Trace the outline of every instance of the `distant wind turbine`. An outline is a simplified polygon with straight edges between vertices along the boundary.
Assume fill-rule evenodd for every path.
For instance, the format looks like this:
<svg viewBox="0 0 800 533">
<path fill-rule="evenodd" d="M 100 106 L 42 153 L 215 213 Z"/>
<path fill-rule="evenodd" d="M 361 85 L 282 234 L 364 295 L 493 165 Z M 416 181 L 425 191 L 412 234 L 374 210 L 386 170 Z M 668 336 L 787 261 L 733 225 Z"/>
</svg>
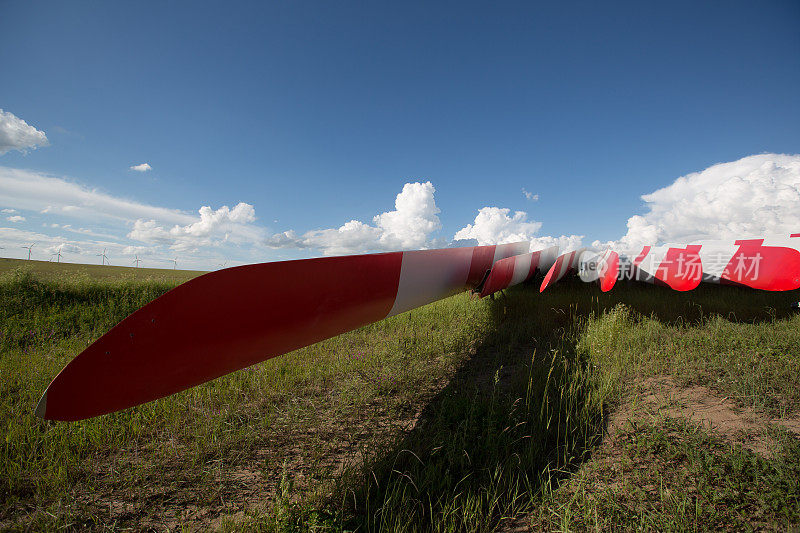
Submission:
<svg viewBox="0 0 800 533">
<path fill-rule="evenodd" d="M 57 253 L 52 254 L 50 260 L 51 261 L 54 256 L 57 256 L 57 262 L 60 263 L 60 260 L 62 256 L 61 251 L 63 245 L 58 249 Z"/>
<path fill-rule="evenodd" d="M 175 270 L 177 265 L 177 257 L 172 260 L 173 264 L 173 270 Z"/>
<path fill-rule="evenodd" d="M 219 264 L 218 265 L 219 268 L 222 269 L 226 267 L 228 260 L 227 262 L 227 258 L 223 263 Z"/>
<path fill-rule="evenodd" d="M 133 263 L 135 263 L 135 268 L 137 268 L 139 267 L 140 259 L 138 258 L 138 254 L 136 254 Z"/>
<path fill-rule="evenodd" d="M 110 267 L 110 262 L 106 254 L 106 249 L 105 247 L 102 253 L 103 254 L 97 254 L 97 256 L 101 257 L 101 264 L 105 265 L 106 263 L 106 261 Z"/>
<path fill-rule="evenodd" d="M 28 251 L 28 260 L 32 259 L 31 258 L 31 250 L 32 248 L 35 244 L 35 242 L 28 246 L 22 246 L 23 249 L 27 249 Z"/>
</svg>

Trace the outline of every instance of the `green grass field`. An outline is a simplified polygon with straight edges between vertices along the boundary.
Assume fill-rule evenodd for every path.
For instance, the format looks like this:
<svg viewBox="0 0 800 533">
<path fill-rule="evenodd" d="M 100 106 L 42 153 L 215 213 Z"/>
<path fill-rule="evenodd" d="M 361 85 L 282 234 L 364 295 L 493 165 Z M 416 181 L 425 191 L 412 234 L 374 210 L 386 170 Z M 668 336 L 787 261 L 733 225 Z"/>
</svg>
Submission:
<svg viewBox="0 0 800 533">
<path fill-rule="evenodd" d="M 564 281 L 540 295 L 535 286 L 516 287 L 493 299 L 474 300 L 467 293 L 362 328 L 138 408 L 77 423 L 43 422 L 32 415 L 40 394 L 66 362 L 128 314 L 195 273 L 118 269 L 25 263 L 29 267 L 0 263 L 0 464 L 0 530 L 107 529 L 313 531 L 442 531 L 654 529 L 790 529 L 800 527 L 800 317 L 788 307 L 800 293 L 767 293 L 713 285 L 685 294 L 647 285 L 621 283 L 609 294 L 579 282 Z M 709 426 L 697 412 L 718 416 Z"/>
<path fill-rule="evenodd" d="M 51 262 L 45 261 L 0 258 L 0 273 L 21 269 L 30 273 L 40 280 L 56 281 L 62 278 L 69 282 L 81 279 L 93 280 L 130 281 L 134 280 L 141 281 L 163 281 L 173 283 L 181 283 L 203 274 L 203 271 L 157 269 L 149 268 L 139 268 L 119 266 Z"/>
</svg>

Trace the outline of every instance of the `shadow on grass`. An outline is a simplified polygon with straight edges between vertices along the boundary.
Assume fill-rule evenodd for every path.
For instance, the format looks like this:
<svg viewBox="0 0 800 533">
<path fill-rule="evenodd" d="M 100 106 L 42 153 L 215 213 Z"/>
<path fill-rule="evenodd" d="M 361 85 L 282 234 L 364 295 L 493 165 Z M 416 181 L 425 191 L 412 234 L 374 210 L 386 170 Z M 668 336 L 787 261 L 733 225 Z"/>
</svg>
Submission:
<svg viewBox="0 0 800 533">
<path fill-rule="evenodd" d="M 602 431 L 602 402 L 594 401 L 590 368 L 574 349 L 574 317 L 570 309 L 549 310 L 544 299 L 532 298 L 529 290 L 516 290 L 500 296 L 491 303 L 493 327 L 476 351 L 459 369 L 448 385 L 426 406 L 415 426 L 388 452 L 370 460 L 359 478 L 345 485 L 358 488 L 345 499 L 350 507 L 345 514 L 353 518 L 344 527 L 366 530 L 489 530 L 503 517 L 512 514 L 544 484 L 548 484 L 581 462 Z"/>
<path fill-rule="evenodd" d="M 389 452 L 370 458 L 362 472 L 345 481 L 337 499 L 346 503 L 344 528 L 366 531 L 470 531 L 493 530 L 501 520 L 525 511 L 540 491 L 553 486 L 587 459 L 604 432 L 607 408 L 598 387 L 597 370 L 575 348 L 585 318 L 623 303 L 641 314 L 671 324 L 695 325 L 714 313 L 739 322 L 767 321 L 791 314 L 790 303 L 800 298 L 800 293 L 766 293 L 725 286 L 703 287 L 691 293 L 677 293 L 666 288 L 633 284 L 605 294 L 578 281 L 567 281 L 540 295 L 532 286 L 507 291 L 492 302 L 493 327 L 474 355 L 463 364 L 449 384 L 426 406 L 413 430 L 404 435 Z"/>
</svg>

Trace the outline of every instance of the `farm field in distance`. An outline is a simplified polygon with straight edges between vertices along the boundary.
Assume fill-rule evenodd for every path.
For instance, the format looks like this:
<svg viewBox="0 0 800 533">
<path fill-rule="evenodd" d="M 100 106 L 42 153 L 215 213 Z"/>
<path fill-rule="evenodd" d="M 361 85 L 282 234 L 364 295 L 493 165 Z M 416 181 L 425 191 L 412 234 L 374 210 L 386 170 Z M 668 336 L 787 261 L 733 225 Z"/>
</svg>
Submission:
<svg viewBox="0 0 800 533">
<path fill-rule="evenodd" d="M 32 414 L 40 395 L 59 370 L 86 346 L 136 309 L 200 272 L 0 260 L 0 530 L 120 529 L 258 531 L 489 531 L 637 529 L 656 530 L 783 530 L 800 528 L 800 314 L 790 308 L 800 292 L 772 293 L 705 284 L 686 294 L 647 284 L 619 282 L 610 294 L 576 280 L 564 280 L 540 295 L 537 281 L 480 301 L 462 294 L 281 356 L 175 395 L 125 411 L 76 423 L 42 421 Z"/>
<path fill-rule="evenodd" d="M 65 277 L 72 281 L 82 277 L 88 280 L 161 280 L 176 283 L 180 283 L 206 273 L 202 271 L 172 269 L 136 268 L 130 266 L 122 266 L 85 264 L 4 258 L 0 258 L 0 274 L 20 268 L 41 280 L 55 280 L 61 277 Z"/>
</svg>

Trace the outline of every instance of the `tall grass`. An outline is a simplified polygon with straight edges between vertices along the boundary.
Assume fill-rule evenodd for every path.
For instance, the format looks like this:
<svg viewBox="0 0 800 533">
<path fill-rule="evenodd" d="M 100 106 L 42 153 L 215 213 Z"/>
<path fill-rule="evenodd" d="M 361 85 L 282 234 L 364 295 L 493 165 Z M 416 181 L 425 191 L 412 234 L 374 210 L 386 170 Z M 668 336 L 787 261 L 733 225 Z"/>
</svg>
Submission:
<svg viewBox="0 0 800 533">
<path fill-rule="evenodd" d="M 513 517 L 523 510 L 532 495 L 548 488 L 580 461 L 599 437 L 602 422 L 603 392 L 598 390 L 591 365 L 574 348 L 573 331 L 557 329 L 542 339 L 535 348 L 508 344 L 509 351 L 497 350 L 502 345 L 487 343 L 475 357 L 483 359 L 467 366 L 426 410 L 413 432 L 402 437 L 389 453 L 384 452 L 365 468 L 353 500 L 359 505 L 348 510 L 357 516 L 347 525 L 371 531 L 490 531 L 504 517 Z M 531 326 L 529 321 L 522 320 L 512 327 L 515 337 Z M 495 343 L 507 336 L 495 331 Z"/>
<path fill-rule="evenodd" d="M 264 480 L 274 479 L 275 491 L 263 494 L 267 504 L 228 526 L 269 531 L 317 528 L 368 531 L 490 531 L 504 520 L 533 511 L 586 459 L 603 436 L 608 411 L 619 402 L 629 383 L 643 376 L 667 373 L 725 390 L 740 402 L 778 414 L 795 411 L 800 401 L 800 323 L 787 306 L 799 293 L 766 294 L 729 287 L 704 287 L 686 295 L 651 286 L 624 284 L 607 294 L 581 283 L 562 282 L 542 295 L 528 287 L 515 288 L 491 300 L 475 300 L 464 294 L 406 313 L 271 360 L 170 397 L 118 413 L 76 423 L 52 423 L 35 419 L 32 411 L 45 386 L 68 361 L 125 316 L 171 288 L 175 282 L 77 278 L 43 279 L 18 270 L 0 278 L 0 525 L 49 530 L 71 523 L 100 527 L 115 521 L 97 501 L 141 487 L 161 486 L 191 491 L 199 505 L 212 505 L 224 470 L 261 460 Z M 336 451 L 336 439 L 356 426 L 367 431 L 378 410 L 381 417 L 415 419 L 413 429 L 395 427 L 363 439 L 357 462 L 350 456 L 343 471 L 310 472 L 311 479 L 327 479 L 318 490 L 298 487 L 286 447 L 298 448 L 306 464 Z M 76 487 L 95 498 L 85 505 L 75 498 Z"/>
<path fill-rule="evenodd" d="M 164 283 L 109 282 L 99 283 L 83 278 L 59 282 L 38 280 L 28 272 L 20 270 L 5 274 L 0 281 L 0 417 L 3 438 L 0 444 L 0 491 L 11 500 L 28 498 L 35 495 L 44 497 L 64 491 L 84 467 L 86 458 L 113 443 L 150 433 L 144 418 L 131 414 L 123 415 L 124 424 L 116 424 L 100 419 L 78 424 L 51 424 L 34 418 L 32 410 L 50 380 L 75 354 L 127 315 L 168 290 L 171 286 Z"/>
<path fill-rule="evenodd" d="M 799 294 L 768 294 L 727 287 L 707 287 L 688 297 L 656 287 L 632 286 L 611 294 L 602 294 L 591 287 L 567 282 L 549 294 L 539 295 L 523 289 L 510 291 L 492 303 L 492 324 L 475 359 L 466 363 L 444 391 L 427 408 L 414 431 L 401 437 L 389 453 L 382 451 L 364 467 L 356 481 L 348 480 L 344 489 L 352 492 L 343 516 L 350 516 L 344 528 L 374 531 L 491 531 L 503 520 L 529 512 L 587 457 L 594 445 L 602 438 L 607 410 L 613 408 L 634 378 L 673 372 L 688 381 L 713 383 L 746 403 L 769 409 L 779 406 L 782 414 L 797 407 L 800 355 L 800 317 L 792 316 L 788 303 Z"/>
<path fill-rule="evenodd" d="M 326 415 L 336 417 L 355 411 L 378 397 L 391 397 L 394 407 L 415 400 L 418 391 L 427 389 L 457 363 L 481 337 L 490 320 L 487 303 L 470 301 L 468 294 L 371 325 L 266 362 L 162 400 L 106 416 L 74 423 L 56 423 L 39 420 L 32 414 L 39 396 L 59 370 L 76 354 L 128 314 L 171 288 L 171 283 L 155 282 L 76 280 L 44 281 L 22 271 L 5 275 L 0 281 L 0 332 L 0 426 L 3 438 L 0 442 L 0 508 L 11 509 L 31 504 L 44 510 L 55 506 L 63 514 L 57 503 L 77 484 L 99 487 L 145 484 L 175 469 L 176 460 L 183 480 L 201 485 L 207 482 L 208 463 L 247 457 L 264 435 L 274 435 L 278 418 L 282 426 L 304 427 L 318 422 L 319 410 L 296 399 L 327 397 Z"/>
<path fill-rule="evenodd" d="M 667 324 L 656 318 L 638 315 L 622 304 L 612 310 L 587 321 L 585 331 L 578 343 L 578 348 L 603 367 L 602 378 L 606 383 L 604 388 L 610 388 L 616 383 L 623 383 L 637 377 L 661 374 L 673 375 L 685 383 L 709 385 L 736 399 L 740 405 L 763 410 L 779 417 L 800 407 L 800 315 L 787 316 L 781 319 L 770 316 L 764 321 L 737 322 L 718 315 L 705 315 L 694 323 Z"/>
</svg>

